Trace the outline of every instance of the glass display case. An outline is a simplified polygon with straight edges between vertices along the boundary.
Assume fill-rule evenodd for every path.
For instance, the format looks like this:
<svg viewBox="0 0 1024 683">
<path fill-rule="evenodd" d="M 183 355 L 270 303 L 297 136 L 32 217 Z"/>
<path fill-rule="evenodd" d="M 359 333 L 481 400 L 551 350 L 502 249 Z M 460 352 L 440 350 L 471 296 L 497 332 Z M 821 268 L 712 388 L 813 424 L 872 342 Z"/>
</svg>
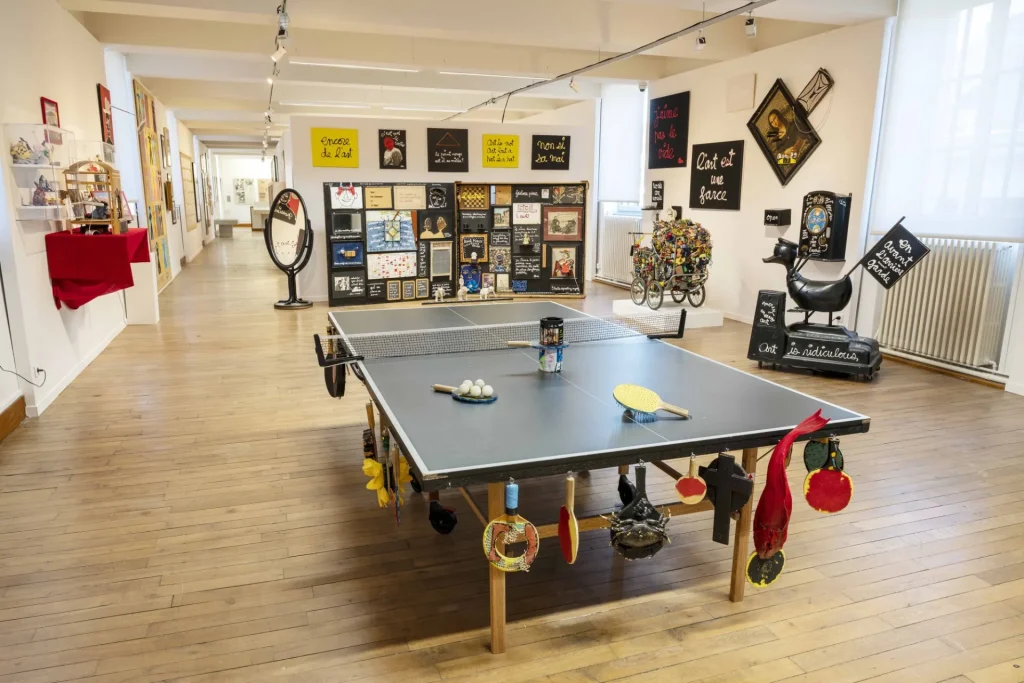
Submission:
<svg viewBox="0 0 1024 683">
<path fill-rule="evenodd" d="M 70 166 L 76 149 L 74 132 L 42 124 L 22 124 L 12 123 L 3 125 L 8 154 L 6 161 L 11 170 L 17 189 L 17 194 L 14 198 L 17 220 L 22 221 L 62 221 L 69 218 L 69 208 L 62 198 L 63 170 Z"/>
</svg>

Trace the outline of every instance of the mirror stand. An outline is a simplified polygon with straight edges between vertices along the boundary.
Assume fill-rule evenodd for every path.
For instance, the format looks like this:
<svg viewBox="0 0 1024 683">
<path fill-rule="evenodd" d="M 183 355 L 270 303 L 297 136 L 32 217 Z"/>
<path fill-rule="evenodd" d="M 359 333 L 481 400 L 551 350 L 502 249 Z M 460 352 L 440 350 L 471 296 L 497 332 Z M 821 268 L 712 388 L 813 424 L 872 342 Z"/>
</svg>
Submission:
<svg viewBox="0 0 1024 683">
<path fill-rule="evenodd" d="M 298 298 L 296 284 L 296 271 L 286 271 L 288 283 L 288 298 L 286 299 L 277 301 L 274 305 L 275 309 L 302 309 L 309 308 L 313 305 L 311 301 Z"/>
</svg>

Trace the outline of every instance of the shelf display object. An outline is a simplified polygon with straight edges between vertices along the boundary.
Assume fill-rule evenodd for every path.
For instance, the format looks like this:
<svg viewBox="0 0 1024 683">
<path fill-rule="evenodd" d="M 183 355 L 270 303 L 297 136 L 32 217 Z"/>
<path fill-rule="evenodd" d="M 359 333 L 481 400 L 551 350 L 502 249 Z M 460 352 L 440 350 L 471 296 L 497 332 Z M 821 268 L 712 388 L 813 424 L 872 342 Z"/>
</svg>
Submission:
<svg viewBox="0 0 1024 683">
<path fill-rule="evenodd" d="M 325 182 L 324 193 L 329 304 L 352 305 L 400 300 L 429 300 L 456 297 L 461 277 L 469 294 L 487 289 L 489 294 L 515 293 L 519 296 L 583 296 L 587 184 L 386 183 Z"/>
<path fill-rule="evenodd" d="M 67 198 L 72 208 L 72 216 L 69 221 L 72 225 L 80 226 L 83 233 L 106 233 L 121 234 L 127 231 L 127 227 L 132 218 L 121 188 L 120 173 L 109 164 L 101 161 L 81 161 L 73 164 L 64 171 Z"/>
<path fill-rule="evenodd" d="M 72 132 L 44 124 L 7 124 L 3 127 L 8 145 L 8 162 L 17 190 L 14 202 L 18 221 L 66 221 L 69 217 L 68 205 L 61 200 L 63 175 L 62 171 L 70 166 L 75 147 L 75 137 Z"/>
</svg>

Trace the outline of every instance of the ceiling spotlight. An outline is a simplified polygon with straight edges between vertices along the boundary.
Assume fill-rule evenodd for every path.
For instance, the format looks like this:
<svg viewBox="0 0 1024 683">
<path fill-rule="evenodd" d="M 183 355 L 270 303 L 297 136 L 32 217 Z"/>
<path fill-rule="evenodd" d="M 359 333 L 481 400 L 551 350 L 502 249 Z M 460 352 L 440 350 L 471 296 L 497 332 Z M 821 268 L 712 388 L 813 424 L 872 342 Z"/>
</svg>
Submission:
<svg viewBox="0 0 1024 683">
<path fill-rule="evenodd" d="M 575 83 L 574 78 L 573 76 L 570 80 L 569 86 L 574 92 L 579 93 L 579 86 Z"/>
<path fill-rule="evenodd" d="M 745 21 L 745 31 L 747 38 L 752 38 L 756 37 L 757 33 L 757 26 L 755 18 L 751 14 Z"/>
<path fill-rule="evenodd" d="M 699 31 L 694 46 L 695 51 L 700 51 L 704 49 L 707 43 L 706 38 L 702 35 L 702 31 Z"/>
<path fill-rule="evenodd" d="M 267 78 L 267 82 L 269 85 L 273 85 L 274 83 L 274 79 L 273 77 L 269 77 Z"/>
<path fill-rule="evenodd" d="M 289 36 L 288 30 L 290 22 L 290 18 L 286 11 L 286 2 L 285 2 L 277 8 L 279 30 L 277 36 L 278 40 L 287 40 Z"/>
<path fill-rule="evenodd" d="M 284 46 L 279 44 L 278 48 L 275 53 L 271 57 L 272 61 L 276 63 L 282 61 L 287 54 L 287 50 Z"/>
</svg>

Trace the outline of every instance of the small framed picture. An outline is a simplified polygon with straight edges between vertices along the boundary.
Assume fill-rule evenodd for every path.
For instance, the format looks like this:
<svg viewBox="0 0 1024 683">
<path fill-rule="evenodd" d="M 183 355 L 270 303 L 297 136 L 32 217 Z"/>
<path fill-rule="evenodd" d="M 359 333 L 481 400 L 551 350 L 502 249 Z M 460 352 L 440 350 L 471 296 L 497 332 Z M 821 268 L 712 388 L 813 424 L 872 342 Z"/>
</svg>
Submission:
<svg viewBox="0 0 1024 683">
<path fill-rule="evenodd" d="M 416 293 L 416 299 L 422 299 L 429 298 L 429 279 L 425 278 L 420 278 L 415 281 Z"/>
<path fill-rule="evenodd" d="M 550 278 L 576 278 L 576 265 L 577 261 L 576 257 L 577 247 L 573 246 L 550 245 L 551 255 L 550 261 L 551 265 Z"/>
<path fill-rule="evenodd" d="M 60 124 L 59 108 L 58 103 L 45 97 L 40 97 L 43 124 L 59 128 Z"/>
<path fill-rule="evenodd" d="M 481 278 L 481 286 L 485 288 L 495 288 L 495 273 L 482 273 Z"/>
<path fill-rule="evenodd" d="M 582 241 L 583 207 L 563 206 L 543 206 L 543 240 L 548 241 Z"/>
<path fill-rule="evenodd" d="M 416 282 L 413 280 L 402 281 L 402 300 L 414 300 L 416 297 Z"/>
<path fill-rule="evenodd" d="M 511 211 L 510 207 L 493 208 L 493 227 L 497 229 L 504 228 L 509 228 L 511 224 L 510 221 Z"/>
<path fill-rule="evenodd" d="M 402 298 L 402 283 L 398 280 L 390 280 L 386 282 L 387 288 L 387 301 L 400 301 Z"/>
<path fill-rule="evenodd" d="M 498 273 L 496 276 L 496 292 L 507 292 L 511 291 L 510 282 L 510 277 L 508 273 Z"/>
<path fill-rule="evenodd" d="M 338 267 L 363 265 L 364 261 L 364 252 L 362 242 L 335 242 L 331 243 L 333 259 L 333 266 Z"/>
<path fill-rule="evenodd" d="M 481 262 L 487 262 L 488 258 L 488 236 L 485 232 L 481 234 L 459 235 L 460 255 L 460 262 L 465 263 L 470 263 L 475 260 Z"/>
</svg>

